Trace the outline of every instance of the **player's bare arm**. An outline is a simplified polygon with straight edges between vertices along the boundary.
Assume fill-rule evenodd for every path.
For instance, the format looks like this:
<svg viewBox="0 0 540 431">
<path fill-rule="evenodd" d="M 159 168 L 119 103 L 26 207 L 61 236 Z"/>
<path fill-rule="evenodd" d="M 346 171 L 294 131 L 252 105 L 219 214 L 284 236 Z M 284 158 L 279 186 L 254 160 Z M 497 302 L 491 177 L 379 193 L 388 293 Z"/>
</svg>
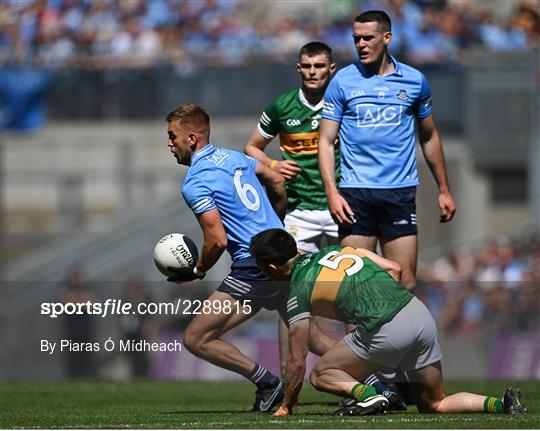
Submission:
<svg viewBox="0 0 540 431">
<path fill-rule="evenodd" d="M 339 132 L 340 122 L 322 118 L 320 124 L 319 151 L 318 156 L 320 172 L 328 202 L 330 212 L 338 224 L 352 224 L 352 217 L 354 214 L 347 202 L 339 193 L 336 183 L 335 172 L 335 163 L 334 144 Z"/>
<path fill-rule="evenodd" d="M 279 173 L 287 180 L 292 180 L 301 170 L 295 161 L 289 160 L 278 160 L 272 159 L 265 154 L 264 151 L 266 147 L 271 141 L 271 139 L 267 139 L 261 135 L 257 129 L 255 129 L 252 134 L 244 150 L 246 154 L 258 160 L 262 163 Z"/>
<path fill-rule="evenodd" d="M 197 269 L 202 272 L 206 272 L 211 269 L 221 256 L 227 246 L 227 237 L 218 209 L 214 208 L 199 215 L 197 219 L 203 231 L 204 238 L 201 255 L 196 265 Z"/>
<path fill-rule="evenodd" d="M 397 281 L 401 281 L 401 275 L 402 271 L 400 265 L 396 262 L 392 260 L 382 257 L 371 251 L 363 248 L 357 248 L 357 250 L 378 265 L 390 275 Z"/>
<path fill-rule="evenodd" d="M 452 220 L 456 211 L 456 206 L 450 190 L 441 140 L 432 115 L 426 117 L 418 120 L 418 135 L 422 150 L 427 163 L 437 183 L 439 190 L 438 204 L 440 209 L 441 214 L 440 221 L 444 223 Z"/>
<path fill-rule="evenodd" d="M 262 185 L 266 187 L 266 191 L 271 204 L 279 218 L 283 220 L 286 214 L 287 202 L 287 197 L 283 178 L 281 175 L 274 171 L 263 163 L 258 163 L 255 172 Z"/>
<path fill-rule="evenodd" d="M 306 369 L 306 359 L 308 351 L 310 326 L 310 319 L 303 319 L 290 325 L 289 330 L 289 354 L 287 362 L 287 375 L 285 393 L 282 406 L 276 411 L 275 416 L 282 416 L 292 414 L 292 409 L 297 402 L 298 396 L 302 387 Z"/>
</svg>

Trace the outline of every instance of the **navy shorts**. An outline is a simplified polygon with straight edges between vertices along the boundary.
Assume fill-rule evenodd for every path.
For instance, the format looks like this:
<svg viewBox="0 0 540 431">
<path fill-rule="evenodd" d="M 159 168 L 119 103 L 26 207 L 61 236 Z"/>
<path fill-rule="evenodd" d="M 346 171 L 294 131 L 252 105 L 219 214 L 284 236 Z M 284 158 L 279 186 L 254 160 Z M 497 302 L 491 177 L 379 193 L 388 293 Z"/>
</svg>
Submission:
<svg viewBox="0 0 540 431">
<path fill-rule="evenodd" d="M 405 236 L 417 234 L 416 209 L 416 186 L 402 188 L 388 189 L 342 188 L 340 192 L 354 212 L 355 218 L 353 225 L 339 225 L 339 236 L 355 235 L 370 236 L 376 236 L 380 238 L 388 238 Z"/>
<path fill-rule="evenodd" d="M 232 262 L 231 271 L 216 290 L 226 293 L 240 301 L 251 300 L 249 304 L 255 312 L 264 307 L 269 310 L 274 310 L 284 306 L 288 296 L 288 291 L 282 283 L 272 281 L 259 269 L 253 257 L 249 257 Z"/>
</svg>

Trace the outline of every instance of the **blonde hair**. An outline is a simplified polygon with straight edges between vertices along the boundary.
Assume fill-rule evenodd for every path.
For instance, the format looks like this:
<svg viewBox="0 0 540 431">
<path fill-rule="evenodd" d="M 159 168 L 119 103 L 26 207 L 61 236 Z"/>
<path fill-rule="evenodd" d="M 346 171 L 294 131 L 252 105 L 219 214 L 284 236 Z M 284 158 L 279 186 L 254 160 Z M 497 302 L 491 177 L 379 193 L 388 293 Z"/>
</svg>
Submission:
<svg viewBox="0 0 540 431">
<path fill-rule="evenodd" d="M 178 121 L 185 125 L 190 125 L 197 129 L 198 133 L 209 135 L 210 127 L 210 121 L 208 113 L 201 107 L 193 104 L 185 104 L 180 106 L 166 116 L 166 122 Z"/>
</svg>

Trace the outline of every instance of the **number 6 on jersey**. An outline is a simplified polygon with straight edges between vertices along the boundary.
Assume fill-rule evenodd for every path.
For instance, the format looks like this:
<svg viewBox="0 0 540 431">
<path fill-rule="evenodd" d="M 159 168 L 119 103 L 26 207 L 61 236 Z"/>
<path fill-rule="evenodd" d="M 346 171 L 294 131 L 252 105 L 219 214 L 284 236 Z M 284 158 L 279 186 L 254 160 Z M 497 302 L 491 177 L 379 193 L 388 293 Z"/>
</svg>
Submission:
<svg viewBox="0 0 540 431">
<path fill-rule="evenodd" d="M 255 188 L 250 184 L 246 182 L 246 183 L 242 185 L 241 178 L 243 174 L 242 170 L 238 169 L 234 173 L 234 182 L 235 188 L 242 203 L 246 208 L 252 211 L 257 211 L 260 207 L 260 198 Z M 251 193 L 253 200 L 251 200 L 247 193 Z"/>
</svg>

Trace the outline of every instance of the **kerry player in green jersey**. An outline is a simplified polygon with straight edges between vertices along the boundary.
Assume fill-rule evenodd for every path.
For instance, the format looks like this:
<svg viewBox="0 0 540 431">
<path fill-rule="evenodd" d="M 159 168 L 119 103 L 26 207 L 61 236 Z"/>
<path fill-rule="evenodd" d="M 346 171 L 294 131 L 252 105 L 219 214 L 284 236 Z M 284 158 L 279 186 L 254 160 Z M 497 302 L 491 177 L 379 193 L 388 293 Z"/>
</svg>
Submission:
<svg viewBox="0 0 540 431">
<path fill-rule="evenodd" d="M 300 50 L 296 68 L 302 82 L 301 87 L 285 92 L 278 97 L 265 109 L 245 148 L 245 153 L 278 172 L 284 177 L 287 194 L 287 213 L 284 220 L 285 229 L 294 236 L 299 249 L 305 252 L 318 252 L 324 237 L 327 244 L 338 244 L 338 228 L 330 214 L 318 166 L 318 150 L 319 128 L 324 93 L 336 66 L 332 59 L 332 50 L 328 45 L 315 41 L 306 44 Z M 285 324 L 280 321 L 279 332 L 280 366 L 283 372 L 287 355 L 287 332 Z M 275 160 L 267 156 L 264 152 L 267 146 L 279 134 L 281 160 Z M 335 156 L 339 158 L 339 148 L 335 145 Z"/>
<path fill-rule="evenodd" d="M 313 314 L 357 325 L 357 329 L 347 335 L 322 356 L 311 374 L 311 383 L 316 389 L 342 396 L 350 395 L 357 400 L 355 405 L 337 410 L 337 415 L 351 415 L 377 413 L 387 409 L 389 402 L 370 385 L 359 383 L 358 378 L 376 372 L 384 367 L 403 370 L 408 375 L 419 412 L 446 413 L 482 412 L 516 414 L 527 414 L 519 389 L 508 388 L 501 399 L 494 397 L 463 392 L 450 395 L 445 394 L 440 360 L 442 356 L 435 323 L 425 305 L 399 283 L 401 272 L 400 265 L 365 249 L 358 249 L 348 246 L 329 246 L 316 253 L 300 255 L 293 238 L 282 229 L 269 229 L 252 237 L 250 250 L 260 268 L 272 279 L 291 282 L 282 284 L 282 289 L 289 289 L 287 308 L 289 328 L 289 354 L 287 364 L 286 388 L 283 403 L 274 415 L 281 416 L 291 414 L 302 386 L 306 368 L 306 358 L 309 341 L 309 319 Z"/>
<path fill-rule="evenodd" d="M 324 93 L 336 66 L 332 59 L 331 48 L 322 42 L 310 42 L 300 49 L 298 62 L 296 67 L 302 81 L 302 87 L 283 93 L 262 112 L 259 122 L 245 148 L 246 153 L 280 173 L 285 179 L 288 198 L 287 213 L 284 222 L 286 230 L 294 236 L 300 250 L 314 252 L 320 249 L 322 240 L 324 236 L 328 244 L 337 244 L 337 227 L 328 210 L 328 202 L 324 191 L 317 160 L 318 154 L 319 126 Z M 264 153 L 265 147 L 279 134 L 282 160 L 273 160 Z M 339 148 L 335 142 L 335 155 L 339 158 Z"/>
</svg>

